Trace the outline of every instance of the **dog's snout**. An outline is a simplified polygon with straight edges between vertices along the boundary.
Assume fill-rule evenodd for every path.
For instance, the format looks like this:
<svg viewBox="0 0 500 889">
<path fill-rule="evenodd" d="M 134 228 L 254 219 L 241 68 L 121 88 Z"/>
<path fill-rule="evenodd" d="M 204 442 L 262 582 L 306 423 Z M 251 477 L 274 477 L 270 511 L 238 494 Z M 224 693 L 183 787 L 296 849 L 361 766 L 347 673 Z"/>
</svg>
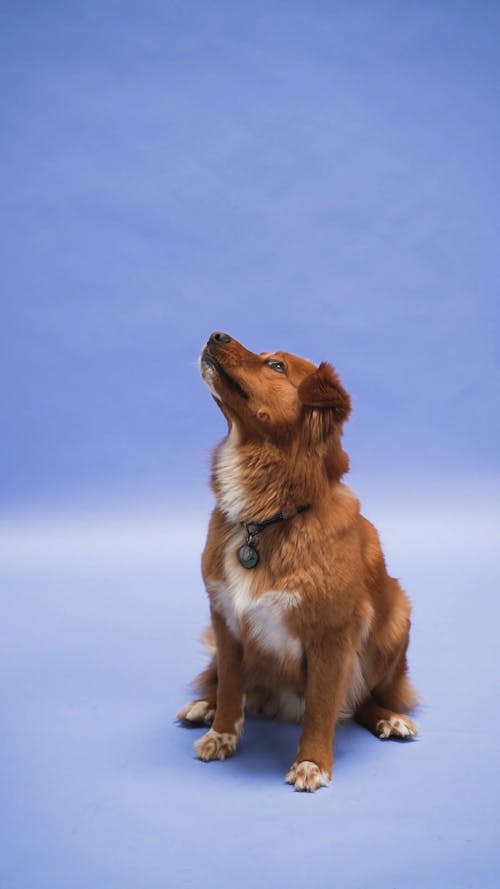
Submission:
<svg viewBox="0 0 500 889">
<path fill-rule="evenodd" d="M 225 333 L 221 332 L 213 332 L 208 341 L 209 345 L 217 346 L 226 345 L 231 342 L 231 337 Z"/>
</svg>

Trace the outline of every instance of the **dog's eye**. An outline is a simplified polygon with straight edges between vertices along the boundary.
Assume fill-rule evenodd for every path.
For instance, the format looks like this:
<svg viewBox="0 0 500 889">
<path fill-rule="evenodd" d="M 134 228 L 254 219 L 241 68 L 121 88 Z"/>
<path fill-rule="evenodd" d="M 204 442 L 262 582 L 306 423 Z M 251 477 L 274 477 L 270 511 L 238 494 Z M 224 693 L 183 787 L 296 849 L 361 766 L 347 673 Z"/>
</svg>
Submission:
<svg viewBox="0 0 500 889">
<path fill-rule="evenodd" d="M 283 362 L 276 360 L 269 360 L 267 363 L 269 367 L 270 367 L 280 373 L 285 373 L 286 371 L 285 365 Z"/>
</svg>

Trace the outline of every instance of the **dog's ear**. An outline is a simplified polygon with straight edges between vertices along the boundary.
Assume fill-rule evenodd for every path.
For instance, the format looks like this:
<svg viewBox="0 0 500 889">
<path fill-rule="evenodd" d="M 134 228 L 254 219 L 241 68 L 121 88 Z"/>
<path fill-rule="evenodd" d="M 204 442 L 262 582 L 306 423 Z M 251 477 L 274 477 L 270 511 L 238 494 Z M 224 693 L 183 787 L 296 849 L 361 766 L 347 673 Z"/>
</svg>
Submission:
<svg viewBox="0 0 500 889">
<path fill-rule="evenodd" d="M 347 419 L 351 410 L 351 401 L 348 394 L 341 384 L 338 376 L 330 364 L 322 362 L 317 369 L 307 376 L 300 384 L 298 388 L 298 394 L 301 401 L 306 407 L 331 409 L 337 421 L 343 421 Z"/>
</svg>

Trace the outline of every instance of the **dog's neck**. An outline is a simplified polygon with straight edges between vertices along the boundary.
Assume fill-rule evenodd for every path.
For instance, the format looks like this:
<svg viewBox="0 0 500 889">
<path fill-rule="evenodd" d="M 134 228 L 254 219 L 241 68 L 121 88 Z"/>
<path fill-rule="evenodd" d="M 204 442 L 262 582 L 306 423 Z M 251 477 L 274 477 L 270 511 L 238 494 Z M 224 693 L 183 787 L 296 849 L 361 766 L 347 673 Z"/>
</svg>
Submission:
<svg viewBox="0 0 500 889">
<path fill-rule="evenodd" d="M 308 453 L 297 443 L 279 447 L 269 442 L 251 443 L 240 443 L 231 431 L 227 438 L 219 445 L 214 455 L 212 471 L 212 486 L 220 509 L 230 522 L 261 522 L 281 511 L 289 515 L 300 506 L 307 504 L 312 507 L 328 496 L 332 484 L 336 482 L 347 468 L 347 457 L 338 445 L 342 459 L 333 473 L 328 462 L 328 456 Z"/>
</svg>

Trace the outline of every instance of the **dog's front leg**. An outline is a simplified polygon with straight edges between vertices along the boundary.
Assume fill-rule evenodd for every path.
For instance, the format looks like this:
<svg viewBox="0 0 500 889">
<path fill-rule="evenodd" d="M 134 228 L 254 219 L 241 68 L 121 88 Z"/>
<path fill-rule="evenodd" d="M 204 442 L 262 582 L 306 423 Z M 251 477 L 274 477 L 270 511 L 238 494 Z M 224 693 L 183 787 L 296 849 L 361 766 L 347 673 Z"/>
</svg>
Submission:
<svg viewBox="0 0 500 889">
<path fill-rule="evenodd" d="M 285 780 L 295 786 L 295 790 L 312 791 L 328 784 L 331 778 L 333 762 L 333 745 L 335 725 L 345 694 L 346 685 L 352 659 L 352 649 L 348 632 L 339 629 L 316 638 L 306 650 L 307 670 L 305 708 L 302 732 L 295 760 Z"/>
<path fill-rule="evenodd" d="M 218 678 L 216 711 L 212 727 L 195 745 L 195 755 L 203 761 L 222 760 L 234 754 L 238 741 L 243 729 L 243 670 L 241 645 L 230 632 L 223 617 L 212 609 L 212 623 L 216 639 L 217 653 L 217 668 Z"/>
</svg>

